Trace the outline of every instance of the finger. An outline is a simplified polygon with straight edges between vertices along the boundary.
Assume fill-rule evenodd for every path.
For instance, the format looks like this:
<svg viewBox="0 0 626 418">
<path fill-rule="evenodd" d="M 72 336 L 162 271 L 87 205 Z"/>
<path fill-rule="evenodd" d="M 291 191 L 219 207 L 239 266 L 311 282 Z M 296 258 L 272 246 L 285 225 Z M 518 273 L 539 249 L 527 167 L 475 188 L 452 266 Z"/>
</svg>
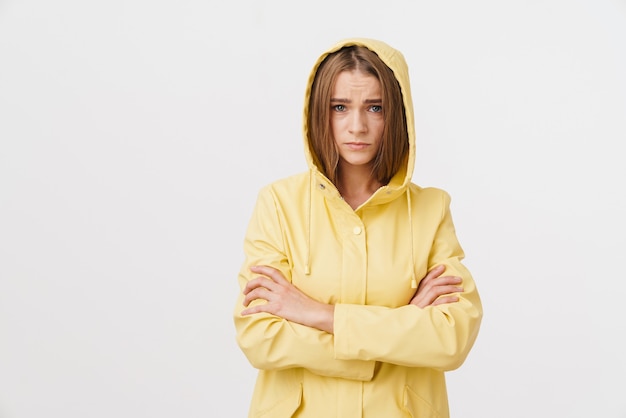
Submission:
<svg viewBox="0 0 626 418">
<path fill-rule="evenodd" d="M 456 284 L 462 283 L 462 278 L 457 276 L 440 276 L 435 279 L 436 283 L 437 286 L 441 285 Z"/>
<path fill-rule="evenodd" d="M 262 274 L 272 279 L 276 282 L 281 284 L 285 284 L 289 282 L 284 278 L 284 277 L 281 271 L 269 266 L 262 265 L 260 266 L 254 266 L 250 267 L 251 271 L 258 274 Z"/>
<path fill-rule="evenodd" d="M 434 268 L 427 272 L 426 276 L 423 277 L 419 282 L 418 289 L 422 289 L 427 287 L 431 285 L 434 279 L 435 279 L 443 273 L 446 267 L 442 265 L 438 265 L 434 267 Z"/>
<path fill-rule="evenodd" d="M 239 313 L 243 316 L 263 312 L 269 312 L 267 303 L 263 305 L 258 305 L 244 309 Z"/>
<path fill-rule="evenodd" d="M 263 287 L 258 287 L 247 293 L 243 301 L 243 305 L 247 307 L 253 301 L 258 299 L 262 299 L 269 302 L 273 293 L 267 289 Z"/>
<path fill-rule="evenodd" d="M 433 304 L 438 298 L 448 296 L 453 296 L 454 293 L 461 292 L 464 290 L 460 287 L 454 286 L 434 286 L 420 296 L 415 300 L 417 306 L 424 307 Z"/>
<path fill-rule="evenodd" d="M 462 283 L 462 278 L 455 276 L 441 276 L 439 277 L 434 277 L 430 280 L 424 279 L 420 284 L 419 290 L 420 289 L 425 292 L 431 292 L 434 288 L 447 285 L 457 285 Z"/>
<path fill-rule="evenodd" d="M 459 293 L 463 292 L 463 288 L 456 286 L 450 285 L 445 286 L 437 286 L 430 289 L 428 293 L 430 299 L 433 300 L 439 297 L 455 293 Z"/>
<path fill-rule="evenodd" d="M 431 306 L 435 306 L 444 304 L 458 302 L 460 297 L 456 296 L 445 296 L 437 299 L 431 304 Z"/>
<path fill-rule="evenodd" d="M 441 265 L 437 265 L 439 266 L 436 266 L 428 272 L 427 273 L 421 281 L 420 279 L 419 287 L 423 288 L 424 287 L 428 286 L 432 281 L 441 275 L 445 270 L 445 266 Z"/>
<path fill-rule="evenodd" d="M 273 291 L 276 289 L 277 285 L 274 281 L 266 277 L 260 276 L 249 281 L 244 288 L 243 293 L 245 295 L 258 288 L 263 287 Z"/>
<path fill-rule="evenodd" d="M 443 265 L 437 265 L 432 269 L 428 272 L 424 279 L 429 280 L 431 280 L 435 278 L 440 276 L 445 270 L 445 266 Z"/>
</svg>

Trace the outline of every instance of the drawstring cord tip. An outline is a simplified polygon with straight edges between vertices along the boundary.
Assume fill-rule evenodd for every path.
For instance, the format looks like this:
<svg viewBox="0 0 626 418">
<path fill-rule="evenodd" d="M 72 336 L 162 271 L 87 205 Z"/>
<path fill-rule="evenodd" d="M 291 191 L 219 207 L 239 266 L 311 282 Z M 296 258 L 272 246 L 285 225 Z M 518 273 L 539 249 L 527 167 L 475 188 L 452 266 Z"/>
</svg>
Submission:
<svg viewBox="0 0 626 418">
<path fill-rule="evenodd" d="M 417 287 L 417 283 L 415 278 L 414 277 L 411 281 L 411 287 L 412 289 L 416 289 Z"/>
</svg>

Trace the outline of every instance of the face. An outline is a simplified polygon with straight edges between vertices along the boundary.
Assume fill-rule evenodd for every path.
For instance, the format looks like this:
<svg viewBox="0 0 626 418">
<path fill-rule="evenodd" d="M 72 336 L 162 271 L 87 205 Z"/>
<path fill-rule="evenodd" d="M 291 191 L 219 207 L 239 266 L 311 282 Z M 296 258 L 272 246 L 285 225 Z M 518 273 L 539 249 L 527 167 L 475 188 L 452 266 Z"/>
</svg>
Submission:
<svg viewBox="0 0 626 418">
<path fill-rule="evenodd" d="M 330 122 L 332 133 L 340 155 L 340 164 L 344 169 L 353 166 L 367 166 L 372 162 L 379 148 L 384 127 L 381 86 L 379 81 L 371 75 L 356 71 L 344 71 L 338 75 L 332 92 L 331 103 Z"/>
</svg>

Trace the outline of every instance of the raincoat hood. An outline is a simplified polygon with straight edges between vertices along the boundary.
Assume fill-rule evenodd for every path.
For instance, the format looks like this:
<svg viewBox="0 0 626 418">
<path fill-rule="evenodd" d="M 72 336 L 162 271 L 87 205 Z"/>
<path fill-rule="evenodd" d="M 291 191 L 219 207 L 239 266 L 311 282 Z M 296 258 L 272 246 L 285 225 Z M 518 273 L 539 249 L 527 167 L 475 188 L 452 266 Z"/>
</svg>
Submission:
<svg viewBox="0 0 626 418">
<path fill-rule="evenodd" d="M 322 179 L 325 187 L 332 184 L 323 176 L 313 159 L 309 145 L 309 128 L 308 124 L 309 102 L 312 87 L 318 68 L 328 55 L 339 50 L 344 47 L 356 45 L 365 47 L 376 53 L 381 60 L 392 70 L 401 88 L 405 113 L 409 143 L 409 151 L 406 166 L 401 168 L 393 177 L 387 185 L 382 187 L 371 200 L 377 203 L 385 203 L 396 198 L 405 191 L 411 181 L 415 160 L 415 140 L 414 117 L 409 78 L 408 66 L 402 53 L 382 41 L 365 38 L 350 38 L 339 42 L 323 53 L 315 63 L 309 76 L 305 94 L 303 117 L 303 124 L 305 157 L 309 168 Z"/>
</svg>

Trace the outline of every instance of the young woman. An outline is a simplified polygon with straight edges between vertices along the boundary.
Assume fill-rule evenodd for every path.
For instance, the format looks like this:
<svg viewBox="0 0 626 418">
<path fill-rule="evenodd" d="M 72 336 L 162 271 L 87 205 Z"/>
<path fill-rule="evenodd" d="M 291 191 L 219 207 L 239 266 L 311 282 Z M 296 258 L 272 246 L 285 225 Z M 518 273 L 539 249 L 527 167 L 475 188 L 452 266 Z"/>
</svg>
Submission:
<svg viewBox="0 0 626 418">
<path fill-rule="evenodd" d="M 308 171 L 275 182 L 261 190 L 244 241 L 245 260 L 238 278 L 241 290 L 234 313 L 238 344 L 253 366 L 259 370 L 250 410 L 249 417 L 341 417 L 449 417 L 444 371 L 456 369 L 464 362 L 477 336 L 482 316 L 482 306 L 473 278 L 461 261 L 465 255 L 457 240 L 449 206 L 451 197 L 441 189 L 420 187 L 411 182 L 415 156 L 415 134 L 407 64 L 402 54 L 383 42 L 367 39 L 350 39 L 337 44 L 319 58 L 309 78 L 304 105 L 304 138 Z"/>
</svg>

